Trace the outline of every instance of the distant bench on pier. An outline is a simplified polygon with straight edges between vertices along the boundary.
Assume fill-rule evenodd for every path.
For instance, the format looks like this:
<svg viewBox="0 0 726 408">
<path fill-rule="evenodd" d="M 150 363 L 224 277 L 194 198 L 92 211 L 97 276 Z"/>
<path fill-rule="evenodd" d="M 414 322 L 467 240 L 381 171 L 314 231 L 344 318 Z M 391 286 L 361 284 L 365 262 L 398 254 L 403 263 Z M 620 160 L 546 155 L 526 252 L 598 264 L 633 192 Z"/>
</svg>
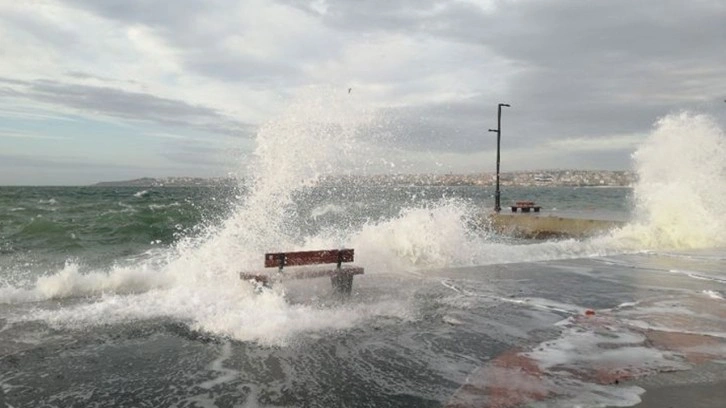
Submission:
<svg viewBox="0 0 726 408">
<path fill-rule="evenodd" d="M 511 207 L 511 212 L 516 213 L 520 208 L 522 213 L 528 213 L 531 209 L 535 212 L 540 212 L 541 206 L 536 205 L 534 201 L 518 201 L 513 205 Z"/>
</svg>

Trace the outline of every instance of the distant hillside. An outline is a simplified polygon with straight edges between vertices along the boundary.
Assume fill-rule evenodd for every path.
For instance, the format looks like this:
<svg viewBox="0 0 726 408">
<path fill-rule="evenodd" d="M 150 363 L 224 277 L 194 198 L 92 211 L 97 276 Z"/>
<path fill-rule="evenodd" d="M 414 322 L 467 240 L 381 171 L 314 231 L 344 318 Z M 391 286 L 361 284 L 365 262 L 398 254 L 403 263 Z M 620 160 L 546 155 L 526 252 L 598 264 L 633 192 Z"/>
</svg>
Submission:
<svg viewBox="0 0 726 408">
<path fill-rule="evenodd" d="M 179 187 L 202 186 L 213 186 L 226 185 L 236 183 L 233 179 L 223 178 L 209 178 L 187 177 L 152 178 L 146 177 L 137 179 L 121 181 L 114 181 L 100 182 L 92 185 L 102 187 Z"/>
</svg>

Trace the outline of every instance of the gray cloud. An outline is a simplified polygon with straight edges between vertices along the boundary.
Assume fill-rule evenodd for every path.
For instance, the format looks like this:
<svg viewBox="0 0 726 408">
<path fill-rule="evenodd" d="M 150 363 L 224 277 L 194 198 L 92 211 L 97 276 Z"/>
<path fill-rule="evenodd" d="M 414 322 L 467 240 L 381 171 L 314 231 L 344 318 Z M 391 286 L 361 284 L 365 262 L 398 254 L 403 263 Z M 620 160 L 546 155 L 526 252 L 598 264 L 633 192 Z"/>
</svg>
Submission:
<svg viewBox="0 0 726 408">
<path fill-rule="evenodd" d="M 445 17 L 449 14 L 451 9 L 458 10 L 474 11 L 479 15 L 482 10 L 464 3 L 452 2 L 447 3 L 435 0 L 399 0 L 394 2 L 385 0 L 358 1 L 352 0 L 326 2 L 326 9 L 323 14 L 315 7 L 314 2 L 303 2 L 295 0 L 279 0 L 279 3 L 298 8 L 312 15 L 321 18 L 324 23 L 343 31 L 373 32 L 377 31 L 386 32 L 423 32 L 449 22 Z M 455 17 L 467 17 L 466 13 L 458 14 L 454 12 Z"/>
<path fill-rule="evenodd" d="M 187 166 L 175 166 L 153 167 L 136 164 L 123 164 L 101 163 L 81 157 L 52 157 L 33 155 L 12 155 L 0 153 L 0 185 L 75 185 L 90 184 L 102 181 L 123 180 L 145 177 L 152 175 L 159 177 L 170 176 L 176 176 L 188 174 L 189 170 Z M 221 173 L 218 168 L 201 166 L 195 169 L 194 174 L 205 177 L 219 176 Z"/>
<path fill-rule="evenodd" d="M 407 150 L 420 151 L 441 151 L 461 153 L 471 151 L 483 150 L 488 144 L 488 138 L 487 129 L 489 117 L 480 109 L 476 112 L 479 105 L 469 102 L 431 104 L 421 106 L 393 108 L 387 109 L 381 112 L 381 119 L 377 124 L 375 132 L 386 136 L 379 139 L 379 143 L 387 143 L 394 147 L 401 147 Z"/>
<path fill-rule="evenodd" d="M 232 55 L 223 51 L 213 52 L 206 50 L 195 57 L 189 57 L 186 64 L 188 68 L 205 76 L 231 81 L 240 81 L 254 83 L 260 83 L 283 82 L 288 85 L 299 85 L 302 81 L 300 77 L 301 70 L 293 65 L 259 60 L 240 56 Z"/>
<path fill-rule="evenodd" d="M 41 19 L 32 14 L 23 13 L 12 9 L 4 9 L 0 16 L 0 25 L 10 27 L 19 30 L 28 35 L 45 44 L 49 44 L 67 49 L 72 48 L 79 44 L 81 39 L 77 34 L 65 27 L 57 25 L 49 24 Z"/>
<path fill-rule="evenodd" d="M 216 0 L 177 0 L 172 3 L 158 2 L 143 0 L 107 0 L 103 1 L 85 0 L 62 0 L 65 4 L 95 13 L 109 19 L 132 23 L 143 24 L 165 30 L 172 30 L 177 33 L 182 34 L 199 18 L 204 15 L 204 12 L 224 5 L 224 3 Z"/>
<path fill-rule="evenodd" d="M 169 143 L 167 148 L 160 152 L 160 155 L 179 165 L 192 165 L 195 169 L 199 166 L 206 166 L 217 169 L 238 164 L 239 156 L 229 148 L 212 146 L 196 141 L 184 141 L 180 143 Z"/>
<path fill-rule="evenodd" d="M 215 133 L 243 137 L 250 137 L 255 126 L 234 120 L 214 109 L 181 101 L 164 98 L 149 94 L 127 91 L 115 88 L 63 83 L 47 80 L 22 81 L 11 80 L 7 81 L 17 85 L 22 85 L 22 89 L 10 89 L 8 96 L 21 97 L 35 101 L 50 103 L 73 108 L 87 113 L 104 115 L 123 119 L 149 121 L 162 124 L 195 129 Z M 0 91 L 0 95 L 6 92 Z"/>
<path fill-rule="evenodd" d="M 658 117 L 682 109 L 698 109 L 724 118 L 722 100 L 726 92 L 726 54 L 723 49 L 726 38 L 726 5 L 716 1 L 687 2 L 675 0 L 584 2 L 577 0 L 496 2 L 496 9 L 486 10 L 464 3 L 428 1 L 420 2 L 331 2 L 322 20 L 336 29 L 361 32 L 388 31 L 443 38 L 480 48 L 512 62 L 512 72 L 506 79 L 507 85 L 503 92 L 482 92 L 479 96 L 451 102 L 396 110 L 392 115 L 398 118 L 407 134 L 397 138 L 414 147 L 458 151 L 474 148 L 489 127 L 496 127 L 496 103 L 505 101 L 513 106 L 504 113 L 504 132 L 513 146 L 530 146 L 555 137 L 597 137 L 612 134 L 647 131 Z M 313 8 L 294 3 L 311 13 L 317 13 Z"/>
<path fill-rule="evenodd" d="M 67 4 L 125 24 L 140 24 L 149 28 L 166 42 L 180 51 L 179 57 L 187 69 L 204 76 L 230 82 L 264 83 L 293 86 L 305 83 L 304 74 L 301 63 L 313 61 L 321 57 L 329 57 L 338 53 L 340 49 L 338 42 L 335 37 L 321 37 L 312 33 L 307 33 L 294 39 L 294 45 L 285 48 L 281 56 L 274 58 L 237 54 L 224 47 L 225 40 L 237 37 L 247 29 L 242 22 L 234 21 L 228 22 L 234 24 L 209 24 L 210 18 L 219 18 L 225 15 L 224 11 L 236 7 L 238 3 L 227 1 L 181 0 L 172 6 L 164 2 L 151 2 L 143 0 L 112 0 L 108 1 L 82 0 L 63 0 Z M 266 33 L 256 33 L 264 39 Z"/>
<path fill-rule="evenodd" d="M 14 89 L 10 87 L 0 87 L 0 97 L 21 97 L 22 95 L 21 93 Z"/>
<path fill-rule="evenodd" d="M 503 143 L 507 149 L 551 149 L 551 140 L 599 138 L 647 132 L 658 117 L 683 109 L 706 111 L 726 122 L 726 55 L 723 51 L 726 34 L 726 4 L 719 0 L 614 0 L 595 2 L 576 0 L 539 0 L 493 1 L 492 9 L 461 1 L 419 0 L 341 0 L 325 2 L 281 0 L 264 5 L 282 5 L 306 18 L 313 28 L 291 38 L 274 37 L 289 21 L 251 27 L 221 17 L 240 4 L 230 0 L 184 0 L 172 3 L 141 0 L 62 0 L 65 5 L 100 16 L 123 28 L 144 26 L 173 51 L 174 75 L 219 87 L 240 84 L 269 96 L 309 82 L 325 82 L 329 65 L 335 81 L 359 84 L 353 94 L 377 88 L 374 104 L 383 107 L 379 122 L 369 130 L 375 142 L 405 151 L 463 153 L 489 150 L 495 137 L 486 130 L 496 126 L 496 103 L 510 103 L 503 116 Z M 238 121 L 213 108 L 115 88 L 116 81 L 85 70 L 65 71 L 72 79 L 102 81 L 109 86 L 93 86 L 55 81 L 0 79 L 0 97 L 23 98 L 129 120 L 138 120 L 232 135 L 249 135 L 254 127 Z M 60 50 L 78 43 L 78 36 L 65 29 L 40 24 L 27 15 L 13 14 L 3 20 Z M 629 153 L 620 147 L 604 154 L 583 153 L 578 158 L 552 156 L 552 163 L 586 163 L 607 168 L 627 162 Z M 168 153 L 171 159 L 198 164 L 212 162 L 217 151 L 194 152 L 198 145 L 186 145 Z M 246 41 L 226 43 L 248 35 L 248 29 L 263 40 L 258 53 L 248 52 Z M 405 38 L 376 56 L 377 39 Z M 409 48 L 417 48 L 399 64 L 378 69 Z M 362 45 L 370 55 L 358 60 L 350 55 Z M 259 110 L 268 113 L 274 109 L 267 106 Z M 445 89 L 458 81 L 462 86 Z M 322 71 L 320 79 L 310 72 Z"/>
<path fill-rule="evenodd" d="M 65 75 L 72 78 L 83 80 L 95 80 L 108 83 L 118 83 L 135 84 L 139 84 L 139 82 L 135 80 L 130 80 L 126 79 L 122 80 L 99 75 L 95 75 L 87 72 L 70 70 L 70 71 L 65 72 Z"/>
<path fill-rule="evenodd" d="M 631 2 L 616 1 L 593 3 L 567 1 L 553 2 L 547 7 L 542 3 L 527 3 L 527 7 L 516 7 L 517 3 L 500 14 L 502 33 L 490 46 L 503 56 L 520 61 L 527 68 L 512 79 L 508 97 L 514 108 L 507 115 L 520 123 L 513 126 L 529 138 L 544 137 L 602 136 L 607 134 L 646 131 L 657 117 L 679 109 L 703 109 L 726 92 L 726 55 L 721 51 L 722 43 L 718 38 L 726 39 L 726 10 L 715 13 L 702 3 L 666 2 L 638 3 L 637 7 Z M 522 26 L 531 31 L 531 35 L 525 35 L 515 27 Z M 539 129 L 523 125 L 539 121 Z M 697 72 L 705 67 L 707 72 Z"/>
<path fill-rule="evenodd" d="M 21 167 L 45 169 L 46 170 L 51 169 L 74 170 L 87 171 L 101 169 L 118 169 L 127 168 L 130 166 L 124 165 L 119 165 L 107 163 L 101 163 L 90 161 L 86 158 L 74 157 L 45 157 L 39 156 L 17 155 L 0 154 L 0 161 L 3 166 L 12 167 Z"/>
</svg>

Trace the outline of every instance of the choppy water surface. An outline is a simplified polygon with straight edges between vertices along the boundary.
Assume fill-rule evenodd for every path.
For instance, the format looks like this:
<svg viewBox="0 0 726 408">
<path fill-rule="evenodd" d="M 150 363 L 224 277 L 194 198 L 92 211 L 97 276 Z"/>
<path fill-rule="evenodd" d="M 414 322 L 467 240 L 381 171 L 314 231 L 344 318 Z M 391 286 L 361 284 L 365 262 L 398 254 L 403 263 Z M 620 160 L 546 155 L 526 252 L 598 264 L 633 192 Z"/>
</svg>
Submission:
<svg viewBox="0 0 726 408">
<path fill-rule="evenodd" d="M 493 190 L 480 188 L 325 184 L 319 177 L 336 172 L 336 161 L 354 160 L 360 117 L 326 111 L 312 124 L 292 115 L 261 129 L 249 178 L 233 188 L 0 187 L 0 406 L 178 406 L 413 406 L 629 406 L 638 402 L 643 389 L 628 380 L 664 371 L 691 370 L 726 359 L 726 219 L 720 209 L 726 192 L 724 134 L 709 118 L 683 114 L 662 119 L 638 151 L 634 164 L 641 178 L 632 189 L 506 188 L 502 202 L 531 198 L 553 213 L 590 212 L 629 220 L 627 226 L 587 240 L 520 241 L 492 234 L 478 221 L 483 209 L 491 207 Z M 348 300 L 334 296 L 326 279 L 285 282 L 261 293 L 238 277 L 241 270 L 259 269 L 264 251 L 355 247 L 356 263 L 367 268 Z M 325 147 L 327 138 L 352 148 L 314 151 L 306 161 L 294 156 L 312 142 Z M 724 381 L 726 370 L 712 369 L 710 381 Z M 271 148 L 284 142 L 292 153 Z M 323 125 L 335 113 L 336 125 Z"/>
</svg>

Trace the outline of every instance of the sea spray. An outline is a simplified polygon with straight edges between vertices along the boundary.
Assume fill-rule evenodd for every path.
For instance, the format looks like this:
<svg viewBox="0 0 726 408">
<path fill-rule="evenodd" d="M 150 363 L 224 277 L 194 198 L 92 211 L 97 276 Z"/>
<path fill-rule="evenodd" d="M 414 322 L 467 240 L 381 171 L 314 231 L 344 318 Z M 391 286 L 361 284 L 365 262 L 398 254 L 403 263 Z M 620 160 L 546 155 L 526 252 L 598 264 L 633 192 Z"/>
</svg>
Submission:
<svg viewBox="0 0 726 408">
<path fill-rule="evenodd" d="M 366 267 L 366 275 L 374 275 L 379 273 L 408 275 L 412 273 L 419 275 L 438 268 L 451 268 L 469 266 L 578 258 L 614 254 L 623 250 L 611 246 L 613 240 L 608 237 L 598 237 L 586 240 L 569 239 L 553 241 L 525 242 L 506 237 L 499 236 L 487 228 L 484 219 L 486 212 L 482 210 L 480 203 L 458 198 L 440 198 L 414 204 L 409 203 L 393 216 L 368 221 L 359 226 L 340 229 L 327 229 L 306 239 L 304 246 L 310 248 L 331 246 L 336 242 L 347 242 L 356 249 L 356 260 Z"/>
<path fill-rule="evenodd" d="M 723 132 L 711 117 L 699 114 L 680 113 L 666 116 L 657 122 L 654 129 L 633 156 L 639 180 L 634 186 L 635 212 L 632 223 L 615 233 L 613 237 L 622 245 L 633 248 L 654 249 L 680 249 L 718 247 L 726 245 L 726 213 L 722 210 L 726 196 L 726 140 Z"/>
<path fill-rule="evenodd" d="M 198 240 L 180 244 L 183 262 L 201 261 L 200 269 L 214 269 L 226 275 L 232 269 L 258 267 L 261 253 L 272 250 L 289 250 L 299 248 L 303 240 L 300 231 L 301 220 L 293 194 L 315 185 L 321 177 L 353 171 L 357 156 L 364 155 L 365 147 L 358 143 L 360 130 L 372 119 L 369 113 L 330 91 L 321 92 L 313 88 L 304 92 L 281 117 L 262 126 L 257 133 L 255 150 L 247 167 L 248 180 L 247 193 L 236 207 L 231 217 L 205 237 L 200 246 Z M 194 248 L 189 251 L 184 250 L 184 245 L 190 245 Z"/>
<path fill-rule="evenodd" d="M 366 275 L 421 273 L 436 268 L 588 257 L 664 247 L 708 245 L 708 238 L 719 237 L 717 229 L 706 229 L 693 236 L 678 229 L 703 223 L 703 219 L 683 218 L 670 235 L 661 233 L 675 224 L 650 210 L 662 201 L 667 208 L 676 197 L 659 194 L 663 186 L 674 184 L 694 196 L 691 206 L 699 206 L 698 215 L 713 215 L 723 183 L 716 177 L 710 180 L 713 188 L 689 185 L 694 176 L 657 178 L 663 173 L 651 169 L 668 145 L 681 143 L 665 129 L 678 128 L 686 132 L 695 132 L 704 151 L 685 155 L 682 161 L 669 160 L 671 167 L 689 166 L 697 162 L 723 177 L 723 135 L 707 117 L 668 117 L 660 122 L 636 157 L 641 178 L 636 190 L 638 217 L 635 223 L 613 234 L 582 241 L 566 240 L 515 245 L 472 226 L 479 223 L 482 210 L 479 203 L 464 200 L 427 198 L 423 203 L 406 202 L 396 215 L 371 219 L 355 225 L 344 222 L 310 233 L 302 227 L 314 217 L 305 215 L 296 194 L 324 187 L 318 182 L 325 177 L 366 170 L 369 134 L 376 117 L 335 97 L 326 99 L 318 96 L 296 103 L 279 119 L 261 127 L 257 136 L 257 147 L 248 167 L 244 194 L 224 221 L 201 228 L 201 232 L 132 265 L 81 274 L 71 266 L 23 291 L 10 287 L 1 289 L 12 296 L 1 299 L 10 303 L 66 297 L 100 296 L 96 302 L 28 315 L 56 324 L 94 325 L 167 316 L 184 322 L 194 329 L 243 340 L 279 343 L 302 331 L 347 328 L 369 318 L 384 316 L 409 317 L 411 306 L 402 295 L 399 300 L 383 299 L 332 307 L 287 302 L 284 284 L 261 296 L 239 279 L 239 271 L 260 269 L 263 253 L 276 250 L 316 249 L 345 246 L 356 248 L 356 261 L 366 268 Z M 677 152 L 687 148 L 678 144 Z"/>
<path fill-rule="evenodd" d="M 131 320 L 168 317 L 185 322 L 193 329 L 237 339 L 279 344 L 300 331 L 348 328 L 363 319 L 379 316 L 408 317 L 409 311 L 405 301 L 383 300 L 361 304 L 352 303 L 331 308 L 321 308 L 315 304 L 292 304 L 286 300 L 284 284 L 256 295 L 253 286 L 239 280 L 239 271 L 260 269 L 265 251 L 302 249 L 309 244 L 301 226 L 303 222 L 295 194 L 315 186 L 322 177 L 355 171 L 355 166 L 367 166 L 366 146 L 360 133 L 369 127 L 370 116 L 365 111 L 330 94 L 317 94 L 313 92 L 292 105 L 281 118 L 264 125 L 259 129 L 256 140 L 257 146 L 248 165 L 244 196 L 234 206 L 229 217 L 218 225 L 208 225 L 196 235 L 183 238 L 172 247 L 132 266 L 82 274 L 72 267 L 38 280 L 32 289 L 14 296 L 9 302 L 95 295 L 98 301 L 77 304 L 56 310 L 40 310 L 25 317 L 44 320 L 53 325 L 88 326 L 119 323 Z M 326 247 L 338 247 L 348 244 L 344 240 L 348 236 L 341 236 L 334 242 L 326 242 Z"/>
<path fill-rule="evenodd" d="M 326 247 L 338 242 L 345 242 L 356 249 L 356 258 L 359 263 L 365 266 L 368 274 L 385 273 L 405 273 L 415 269 L 471 264 L 472 256 L 478 252 L 484 238 L 470 228 L 477 212 L 475 208 L 462 200 L 450 199 L 444 199 L 404 208 L 393 218 L 370 221 L 358 227 L 342 230 L 328 229 L 305 240 L 305 247 Z"/>
<path fill-rule="evenodd" d="M 398 216 L 389 219 L 373 221 L 354 231 L 344 241 L 353 242 L 360 251 L 360 259 L 371 265 L 373 271 L 402 272 L 419 269 L 547 260 L 610 255 L 626 252 L 639 252 L 644 250 L 710 248 L 726 245 L 726 216 L 721 208 L 726 197 L 726 142 L 723 132 L 709 116 L 683 113 L 666 116 L 659 120 L 648 137 L 633 156 L 638 179 L 634 187 L 634 220 L 621 229 L 585 240 L 566 240 L 517 245 L 481 231 L 472 231 L 471 225 L 481 222 L 482 211 L 479 203 L 450 200 L 442 200 L 423 206 L 403 208 Z"/>
</svg>

